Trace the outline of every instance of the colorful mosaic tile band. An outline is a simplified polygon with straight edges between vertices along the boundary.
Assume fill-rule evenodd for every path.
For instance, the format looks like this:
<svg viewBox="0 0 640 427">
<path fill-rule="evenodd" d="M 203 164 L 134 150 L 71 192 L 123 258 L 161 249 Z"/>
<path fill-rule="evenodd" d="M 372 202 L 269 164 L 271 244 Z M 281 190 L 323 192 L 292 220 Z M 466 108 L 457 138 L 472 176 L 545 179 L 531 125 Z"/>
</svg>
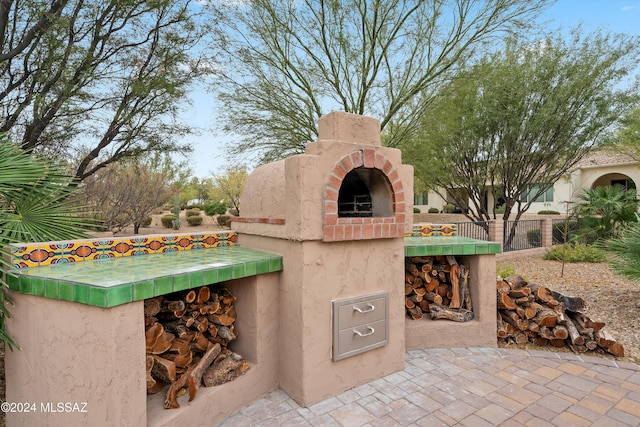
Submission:
<svg viewBox="0 0 640 427">
<path fill-rule="evenodd" d="M 235 231 L 213 233 L 154 235 L 102 238 L 67 241 L 12 245 L 12 262 L 15 267 L 20 269 L 43 266 L 114 258 L 118 257 L 137 256 L 177 251 L 233 246 L 237 244 L 238 236 Z"/>
<path fill-rule="evenodd" d="M 404 237 L 432 237 L 436 236 L 449 237 L 458 235 L 457 225 L 453 224 L 414 224 L 412 233 L 406 233 Z"/>
</svg>

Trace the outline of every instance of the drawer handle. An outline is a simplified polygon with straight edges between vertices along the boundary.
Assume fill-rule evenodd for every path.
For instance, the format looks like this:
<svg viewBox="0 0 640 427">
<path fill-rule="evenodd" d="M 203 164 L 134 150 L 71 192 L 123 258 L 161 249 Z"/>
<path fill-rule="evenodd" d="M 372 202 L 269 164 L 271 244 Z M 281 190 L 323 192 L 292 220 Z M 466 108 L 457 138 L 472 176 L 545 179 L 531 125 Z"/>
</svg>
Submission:
<svg viewBox="0 0 640 427">
<path fill-rule="evenodd" d="M 368 336 L 374 334 L 375 330 L 373 327 L 367 326 L 368 331 L 366 333 L 362 333 L 357 330 L 353 329 L 354 334 L 359 335 L 357 336 L 363 337 Z"/>
<path fill-rule="evenodd" d="M 366 313 L 371 312 L 375 310 L 375 306 L 374 305 L 369 303 L 368 305 L 367 303 L 367 309 L 364 309 L 364 310 L 356 306 L 353 306 L 353 310 L 359 313 Z"/>
</svg>

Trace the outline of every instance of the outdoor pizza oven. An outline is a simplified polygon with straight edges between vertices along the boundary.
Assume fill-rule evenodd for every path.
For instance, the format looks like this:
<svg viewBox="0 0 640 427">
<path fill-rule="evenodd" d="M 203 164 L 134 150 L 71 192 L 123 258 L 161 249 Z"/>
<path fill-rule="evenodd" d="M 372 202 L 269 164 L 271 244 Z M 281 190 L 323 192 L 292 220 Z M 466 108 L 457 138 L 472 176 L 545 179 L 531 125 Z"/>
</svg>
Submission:
<svg viewBox="0 0 640 427">
<path fill-rule="evenodd" d="M 404 365 L 404 234 L 412 231 L 413 169 L 402 164 L 400 151 L 380 145 L 380 123 L 372 118 L 346 113 L 335 112 L 319 118 L 318 141 L 307 144 L 305 153 L 259 167 L 248 177 L 240 201 L 240 217 L 232 224 L 244 244 L 257 249 L 266 248 L 283 256 L 283 269 L 280 286 L 279 312 L 280 316 L 279 353 L 285 356 L 280 362 L 280 386 L 294 399 L 305 406 L 368 381 L 402 369 Z"/>
<path fill-rule="evenodd" d="M 322 117 L 319 121 L 319 141 L 308 144 L 304 155 L 295 156 L 259 167 L 249 177 L 241 198 L 241 217 L 236 219 L 236 229 L 241 233 L 257 234 L 296 239 L 314 240 L 319 239 L 326 242 L 391 238 L 399 238 L 412 231 L 411 216 L 406 213 L 412 211 L 412 167 L 402 164 L 399 150 L 380 146 L 380 123 L 373 118 L 337 112 Z"/>
</svg>

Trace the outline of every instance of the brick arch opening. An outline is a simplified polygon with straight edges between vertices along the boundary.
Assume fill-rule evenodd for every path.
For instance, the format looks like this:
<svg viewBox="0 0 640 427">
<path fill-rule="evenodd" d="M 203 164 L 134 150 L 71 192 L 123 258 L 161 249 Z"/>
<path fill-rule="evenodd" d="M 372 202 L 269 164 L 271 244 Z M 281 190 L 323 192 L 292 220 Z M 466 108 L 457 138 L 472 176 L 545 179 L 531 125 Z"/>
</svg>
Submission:
<svg viewBox="0 0 640 427">
<path fill-rule="evenodd" d="M 324 184 L 323 197 L 323 241 L 344 241 L 402 237 L 404 233 L 404 224 L 406 219 L 404 189 L 397 169 L 385 156 L 373 149 L 361 149 L 344 156 L 335 163 Z M 370 202 L 371 208 L 359 212 L 355 207 L 360 200 L 365 205 Z M 347 209 L 349 203 L 353 204 L 354 209 Z"/>
</svg>

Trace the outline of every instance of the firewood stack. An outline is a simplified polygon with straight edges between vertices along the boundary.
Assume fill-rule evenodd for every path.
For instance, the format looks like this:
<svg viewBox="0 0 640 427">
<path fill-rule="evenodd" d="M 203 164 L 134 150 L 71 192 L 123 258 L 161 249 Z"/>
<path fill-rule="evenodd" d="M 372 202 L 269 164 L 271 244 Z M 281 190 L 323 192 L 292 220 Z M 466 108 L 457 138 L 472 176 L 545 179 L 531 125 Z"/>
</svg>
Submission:
<svg viewBox="0 0 640 427">
<path fill-rule="evenodd" d="M 472 303 L 468 285 L 469 271 L 468 266 L 459 263 L 454 256 L 449 255 L 445 256 L 426 256 L 405 258 L 405 305 L 407 314 L 414 320 L 423 319 L 423 314 L 428 313 L 431 319 L 444 319 L 461 322 L 469 321 L 473 319 Z"/>
<path fill-rule="evenodd" d="M 227 348 L 228 343 L 236 339 L 237 335 L 234 325 L 236 314 L 233 303 L 237 299 L 226 289 L 205 286 L 195 290 L 151 298 L 144 301 L 146 352 L 147 393 L 152 394 L 157 393 L 169 386 L 165 400 L 165 408 L 179 408 L 177 397 L 185 393 L 188 388 L 190 402 L 194 399 L 201 384 L 208 387 L 223 384 L 245 373 L 249 368 L 249 363 L 240 356 Z"/>
<path fill-rule="evenodd" d="M 520 345 L 530 342 L 540 346 L 551 345 L 557 347 L 567 346 L 577 353 L 590 351 L 607 352 L 619 357 L 625 356 L 623 346 L 615 341 L 608 332 L 603 330 L 605 323 L 593 321 L 580 311 L 585 308 L 585 302 L 582 298 L 566 296 L 550 290 L 544 286 L 527 282 L 523 277 L 516 275 L 504 279 L 497 277 L 497 330 L 498 340 L 502 342 L 512 341 Z"/>
</svg>

